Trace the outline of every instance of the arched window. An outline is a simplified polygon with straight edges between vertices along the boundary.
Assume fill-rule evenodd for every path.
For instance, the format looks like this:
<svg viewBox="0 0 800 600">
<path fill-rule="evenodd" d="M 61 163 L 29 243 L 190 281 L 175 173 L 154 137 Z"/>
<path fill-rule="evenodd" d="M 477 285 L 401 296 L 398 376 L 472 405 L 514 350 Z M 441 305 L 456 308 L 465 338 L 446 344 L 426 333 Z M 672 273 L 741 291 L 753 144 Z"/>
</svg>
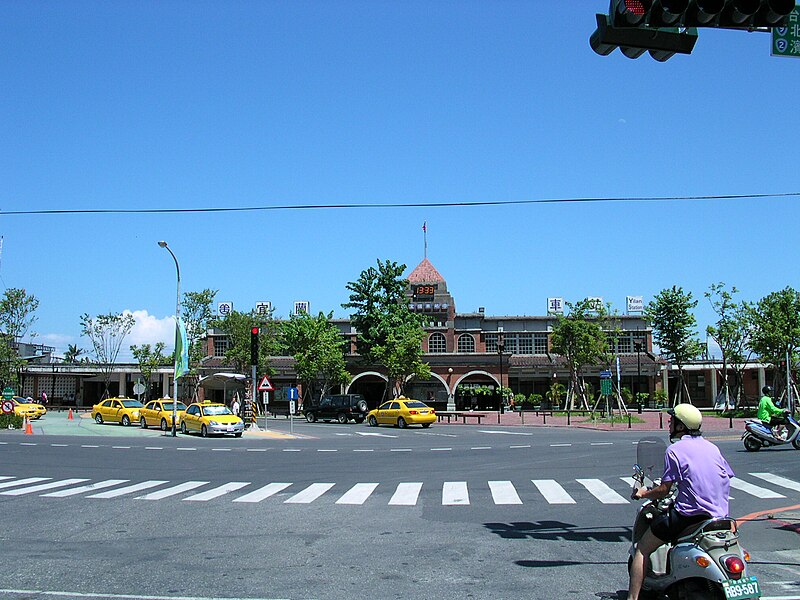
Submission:
<svg viewBox="0 0 800 600">
<path fill-rule="evenodd" d="M 444 353 L 447 351 L 446 344 L 446 339 L 443 333 L 436 332 L 431 334 L 428 341 L 428 353 Z"/>
<path fill-rule="evenodd" d="M 474 337 L 470 334 L 462 334 L 458 339 L 457 351 L 460 353 L 475 353 L 475 342 Z"/>
</svg>

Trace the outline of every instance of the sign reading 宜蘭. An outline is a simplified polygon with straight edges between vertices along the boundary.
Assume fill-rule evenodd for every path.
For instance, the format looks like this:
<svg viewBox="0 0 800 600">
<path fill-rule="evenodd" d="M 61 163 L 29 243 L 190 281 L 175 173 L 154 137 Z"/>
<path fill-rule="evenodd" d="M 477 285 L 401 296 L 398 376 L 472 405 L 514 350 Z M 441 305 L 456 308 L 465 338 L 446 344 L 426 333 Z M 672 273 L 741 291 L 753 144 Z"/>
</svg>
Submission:
<svg viewBox="0 0 800 600">
<path fill-rule="evenodd" d="M 299 314 L 304 313 L 309 314 L 310 308 L 310 301 L 294 301 L 294 313 Z"/>
<path fill-rule="evenodd" d="M 777 56 L 800 57 L 800 9 L 796 7 L 789 15 L 789 24 L 785 27 L 772 27 L 772 47 L 771 56 Z"/>
<path fill-rule="evenodd" d="M 549 297 L 547 300 L 547 310 L 548 314 L 564 314 L 564 301 L 562 297 Z"/>
<path fill-rule="evenodd" d="M 626 296 L 627 313 L 641 313 L 644 309 L 642 296 Z"/>
<path fill-rule="evenodd" d="M 257 315 L 269 315 L 272 311 L 272 307 L 271 302 L 267 301 L 263 301 L 261 302 L 256 302 L 255 307 Z"/>
</svg>

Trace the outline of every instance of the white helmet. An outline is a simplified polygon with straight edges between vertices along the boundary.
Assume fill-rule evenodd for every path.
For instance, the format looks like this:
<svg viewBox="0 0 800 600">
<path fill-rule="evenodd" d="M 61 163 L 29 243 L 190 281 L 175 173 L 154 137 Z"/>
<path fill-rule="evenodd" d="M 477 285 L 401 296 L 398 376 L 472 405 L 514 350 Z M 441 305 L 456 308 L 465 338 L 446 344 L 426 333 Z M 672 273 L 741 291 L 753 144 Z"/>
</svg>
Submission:
<svg viewBox="0 0 800 600">
<path fill-rule="evenodd" d="M 702 422 L 702 415 L 699 410 L 694 405 L 687 403 L 682 403 L 667 411 L 670 415 L 682 422 L 689 431 L 696 431 L 700 429 Z"/>
</svg>

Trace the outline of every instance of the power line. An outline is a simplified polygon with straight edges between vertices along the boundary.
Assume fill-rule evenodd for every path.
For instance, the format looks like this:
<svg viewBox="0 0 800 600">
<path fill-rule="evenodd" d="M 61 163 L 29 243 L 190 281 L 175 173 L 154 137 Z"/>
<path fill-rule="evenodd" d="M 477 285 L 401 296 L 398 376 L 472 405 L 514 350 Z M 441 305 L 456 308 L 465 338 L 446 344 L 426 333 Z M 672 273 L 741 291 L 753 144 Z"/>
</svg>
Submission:
<svg viewBox="0 0 800 600">
<path fill-rule="evenodd" d="M 485 206 L 506 206 L 540 204 L 598 203 L 695 201 L 750 199 L 800 197 L 800 192 L 770 194 L 743 194 L 691 196 L 649 197 L 614 197 L 506 200 L 463 202 L 420 202 L 398 203 L 356 203 L 296 205 L 274 205 L 242 207 L 174 208 L 140 209 L 60 209 L 0 211 L 0 216 L 90 214 L 164 214 L 246 212 L 296 210 L 369 209 L 392 208 L 480 207 Z"/>
</svg>

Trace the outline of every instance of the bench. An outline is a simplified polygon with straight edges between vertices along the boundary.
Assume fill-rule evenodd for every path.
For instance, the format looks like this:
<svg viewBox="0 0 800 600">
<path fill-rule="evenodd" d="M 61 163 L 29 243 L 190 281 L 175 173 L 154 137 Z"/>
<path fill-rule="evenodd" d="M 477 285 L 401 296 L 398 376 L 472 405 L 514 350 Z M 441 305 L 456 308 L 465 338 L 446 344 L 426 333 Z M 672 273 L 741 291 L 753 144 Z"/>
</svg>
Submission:
<svg viewBox="0 0 800 600">
<path fill-rule="evenodd" d="M 466 424 L 467 418 L 476 418 L 479 425 L 481 423 L 481 419 L 487 416 L 483 413 L 463 412 L 451 412 L 444 411 L 440 412 L 437 412 L 437 420 L 442 421 L 445 417 L 450 424 L 452 418 L 458 419 L 461 418 L 463 424 Z"/>
</svg>

